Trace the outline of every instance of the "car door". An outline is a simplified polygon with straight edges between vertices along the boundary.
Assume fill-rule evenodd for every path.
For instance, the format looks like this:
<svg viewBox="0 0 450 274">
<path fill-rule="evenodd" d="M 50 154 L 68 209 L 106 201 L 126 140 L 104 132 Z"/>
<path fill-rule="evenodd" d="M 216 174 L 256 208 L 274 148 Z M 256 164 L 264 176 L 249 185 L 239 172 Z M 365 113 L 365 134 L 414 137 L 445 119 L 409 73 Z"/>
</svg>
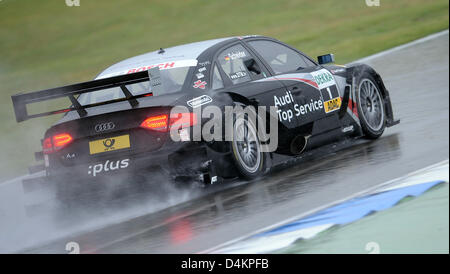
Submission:
<svg viewBox="0 0 450 274">
<path fill-rule="evenodd" d="M 212 78 L 213 80 L 213 86 L 216 86 L 218 91 L 220 90 L 241 95 L 245 97 L 251 101 L 255 101 L 258 105 L 267 107 L 267 112 L 269 107 L 274 105 L 274 100 L 281 100 L 277 115 L 279 119 L 286 127 L 290 128 L 295 127 L 297 123 L 294 117 L 293 106 L 293 99 L 286 90 L 282 83 L 278 81 L 264 81 L 268 78 L 269 72 L 266 67 L 262 64 L 260 60 L 244 47 L 241 42 L 237 42 L 218 51 L 215 59 Z"/>
<path fill-rule="evenodd" d="M 318 65 L 306 56 L 294 49 L 277 41 L 266 39 L 253 39 L 246 42 L 261 58 L 275 78 L 283 83 L 287 92 L 293 97 L 293 106 L 294 114 L 297 120 L 297 125 L 300 126 L 332 115 L 336 115 L 341 103 L 341 96 L 333 76 L 328 70 Z"/>
</svg>

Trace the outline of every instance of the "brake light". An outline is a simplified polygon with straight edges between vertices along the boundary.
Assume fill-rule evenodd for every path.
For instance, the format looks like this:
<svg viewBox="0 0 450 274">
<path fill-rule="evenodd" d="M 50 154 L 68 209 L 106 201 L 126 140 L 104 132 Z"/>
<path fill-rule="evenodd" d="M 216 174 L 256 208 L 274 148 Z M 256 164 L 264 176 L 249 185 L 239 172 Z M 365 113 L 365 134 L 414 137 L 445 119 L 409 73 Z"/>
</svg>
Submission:
<svg viewBox="0 0 450 274">
<path fill-rule="evenodd" d="M 168 115 L 158 115 L 160 116 L 156 116 L 150 117 L 146 119 L 142 122 L 140 126 L 144 128 L 157 131 L 166 132 L 168 127 Z"/>
<path fill-rule="evenodd" d="M 153 116 L 146 119 L 139 125 L 143 128 L 162 132 L 166 132 L 170 129 L 174 128 L 179 129 L 196 125 L 197 123 L 197 115 L 194 113 L 178 113 L 170 115 L 170 120 L 168 115 L 163 115 Z"/>
<path fill-rule="evenodd" d="M 66 133 L 62 133 L 64 134 L 60 134 L 53 136 L 53 145 L 55 149 L 59 149 L 65 146 L 70 143 L 73 139 L 71 135 Z"/>
<path fill-rule="evenodd" d="M 52 153 L 57 151 L 61 149 L 66 146 L 73 141 L 73 137 L 70 134 L 66 133 L 61 133 L 63 134 L 58 134 L 51 137 L 45 138 L 43 142 L 43 152 L 46 154 Z"/>
</svg>

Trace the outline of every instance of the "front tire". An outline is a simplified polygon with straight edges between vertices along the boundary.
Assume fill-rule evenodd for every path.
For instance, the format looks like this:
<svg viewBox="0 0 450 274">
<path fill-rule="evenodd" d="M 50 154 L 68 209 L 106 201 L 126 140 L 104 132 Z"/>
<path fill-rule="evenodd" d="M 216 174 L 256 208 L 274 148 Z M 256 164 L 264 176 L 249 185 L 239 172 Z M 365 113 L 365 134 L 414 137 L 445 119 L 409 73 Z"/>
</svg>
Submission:
<svg viewBox="0 0 450 274">
<path fill-rule="evenodd" d="M 373 139 L 379 138 L 384 132 L 386 125 L 386 114 L 383 97 L 380 91 L 380 88 L 374 78 L 369 73 L 365 72 L 361 76 L 358 82 L 356 94 L 358 112 L 362 129 L 366 138 Z"/>
</svg>

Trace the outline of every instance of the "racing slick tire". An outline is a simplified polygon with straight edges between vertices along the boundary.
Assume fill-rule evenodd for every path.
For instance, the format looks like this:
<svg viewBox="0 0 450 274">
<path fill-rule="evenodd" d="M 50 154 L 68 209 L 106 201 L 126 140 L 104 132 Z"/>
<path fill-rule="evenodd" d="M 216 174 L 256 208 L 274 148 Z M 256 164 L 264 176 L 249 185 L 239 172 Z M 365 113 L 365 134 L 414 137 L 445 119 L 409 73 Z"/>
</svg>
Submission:
<svg viewBox="0 0 450 274">
<path fill-rule="evenodd" d="M 380 88 L 373 76 L 367 72 L 362 73 L 357 81 L 356 100 L 358 113 L 360 119 L 361 127 L 366 138 L 371 139 L 378 139 L 383 133 L 386 126 L 386 114 L 383 96 L 380 91 Z"/>
<path fill-rule="evenodd" d="M 253 114 L 256 119 L 248 119 L 249 116 L 244 112 L 237 111 L 233 117 L 233 136 L 232 141 L 230 141 L 231 156 L 240 176 L 245 179 L 250 180 L 254 179 L 262 175 L 266 171 L 265 168 L 267 160 L 267 153 L 263 152 L 261 143 L 258 137 L 257 127 L 255 123 L 259 118 L 252 109 Z M 244 107 L 242 104 L 236 103 L 235 105 Z"/>
</svg>

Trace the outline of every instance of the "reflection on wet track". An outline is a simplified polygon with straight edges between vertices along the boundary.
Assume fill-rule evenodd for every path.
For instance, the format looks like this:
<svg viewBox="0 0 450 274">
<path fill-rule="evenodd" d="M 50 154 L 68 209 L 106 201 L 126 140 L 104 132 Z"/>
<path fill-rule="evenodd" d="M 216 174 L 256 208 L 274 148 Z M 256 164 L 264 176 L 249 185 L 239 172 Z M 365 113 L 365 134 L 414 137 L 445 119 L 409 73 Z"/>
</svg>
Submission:
<svg viewBox="0 0 450 274">
<path fill-rule="evenodd" d="M 250 183 L 237 181 L 210 187 L 201 192 L 191 193 L 188 199 L 167 208 L 109 223 L 102 227 L 72 234 L 25 251 L 25 252 L 66 253 L 65 247 L 67 242 L 75 241 L 79 244 L 82 252 L 89 253 L 187 253 L 200 252 L 301 214 L 308 214 L 313 210 L 397 177 L 448 158 L 449 139 L 448 130 L 449 101 L 448 68 L 448 33 L 435 39 L 378 57 L 368 62 L 381 74 L 391 94 L 395 115 L 402 120 L 400 125 L 387 129 L 382 138 L 374 141 L 361 140 L 344 142 L 335 146 L 324 147 L 312 155 L 306 155 L 295 163 L 290 163 L 282 168 L 278 168 L 268 176 Z M 95 217 L 101 223 L 102 214 Z"/>
</svg>

